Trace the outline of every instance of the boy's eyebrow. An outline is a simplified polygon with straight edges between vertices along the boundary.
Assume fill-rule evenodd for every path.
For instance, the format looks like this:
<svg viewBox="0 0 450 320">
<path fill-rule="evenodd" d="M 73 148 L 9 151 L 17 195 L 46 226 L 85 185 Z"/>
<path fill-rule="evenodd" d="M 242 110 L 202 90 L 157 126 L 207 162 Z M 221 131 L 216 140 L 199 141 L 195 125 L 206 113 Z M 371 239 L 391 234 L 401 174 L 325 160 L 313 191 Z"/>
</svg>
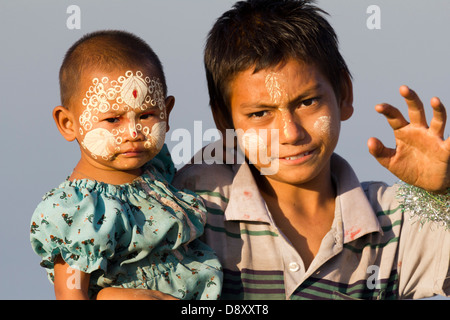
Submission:
<svg viewBox="0 0 450 320">
<path fill-rule="evenodd" d="M 310 99 L 317 96 L 321 90 L 322 87 L 320 83 L 316 83 L 313 87 L 309 88 L 287 103 L 289 107 L 294 107 L 301 103 L 303 101 L 307 99 Z"/>
<path fill-rule="evenodd" d="M 304 100 L 309 99 L 316 95 L 318 95 L 318 92 L 321 91 L 322 86 L 320 83 L 316 83 L 311 87 L 303 91 L 294 98 L 288 101 L 288 108 L 293 107 L 299 104 L 300 103 Z M 250 103 L 246 104 L 246 103 L 241 104 L 241 108 L 245 108 L 244 109 L 248 108 L 269 109 L 275 109 L 279 108 L 279 104 L 274 104 L 260 103 L 256 102 L 258 103 Z"/>
</svg>

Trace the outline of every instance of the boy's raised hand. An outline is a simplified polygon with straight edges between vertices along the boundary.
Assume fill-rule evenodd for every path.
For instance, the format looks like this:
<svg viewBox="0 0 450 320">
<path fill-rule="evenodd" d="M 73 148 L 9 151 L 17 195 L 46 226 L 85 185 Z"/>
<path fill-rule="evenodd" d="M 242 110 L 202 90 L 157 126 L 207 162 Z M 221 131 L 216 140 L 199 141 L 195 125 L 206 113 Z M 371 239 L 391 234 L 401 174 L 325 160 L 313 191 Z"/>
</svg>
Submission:
<svg viewBox="0 0 450 320">
<path fill-rule="evenodd" d="M 450 138 L 444 139 L 444 132 L 446 121 L 446 111 L 440 100 L 435 97 L 431 99 L 431 106 L 433 110 L 433 117 L 428 127 L 423 104 L 417 94 L 406 86 L 402 86 L 399 93 L 404 97 L 407 104 L 410 123 L 406 120 L 398 109 L 388 104 L 380 104 L 375 107 L 376 111 L 384 115 L 394 131 L 396 145 L 395 149 L 385 147 L 381 141 L 375 138 L 369 138 L 368 143 L 369 151 L 378 161 L 382 165 L 403 181 L 429 191 L 438 192 L 445 192 L 450 186 Z"/>
</svg>

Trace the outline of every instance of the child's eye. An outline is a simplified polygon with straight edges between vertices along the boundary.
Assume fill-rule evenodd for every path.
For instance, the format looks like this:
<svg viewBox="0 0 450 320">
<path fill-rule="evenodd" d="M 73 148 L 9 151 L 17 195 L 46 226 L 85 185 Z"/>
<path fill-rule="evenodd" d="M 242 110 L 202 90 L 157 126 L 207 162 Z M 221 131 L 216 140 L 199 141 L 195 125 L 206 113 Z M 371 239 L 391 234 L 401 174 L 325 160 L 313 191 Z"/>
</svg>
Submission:
<svg viewBox="0 0 450 320">
<path fill-rule="evenodd" d="M 153 112 L 147 112 L 149 113 L 145 113 L 140 116 L 140 119 L 143 120 L 147 119 L 155 115 L 154 114 Z"/>
<path fill-rule="evenodd" d="M 119 119 L 117 118 L 107 118 L 103 121 L 105 121 L 109 123 L 115 123 L 119 121 Z"/>
</svg>

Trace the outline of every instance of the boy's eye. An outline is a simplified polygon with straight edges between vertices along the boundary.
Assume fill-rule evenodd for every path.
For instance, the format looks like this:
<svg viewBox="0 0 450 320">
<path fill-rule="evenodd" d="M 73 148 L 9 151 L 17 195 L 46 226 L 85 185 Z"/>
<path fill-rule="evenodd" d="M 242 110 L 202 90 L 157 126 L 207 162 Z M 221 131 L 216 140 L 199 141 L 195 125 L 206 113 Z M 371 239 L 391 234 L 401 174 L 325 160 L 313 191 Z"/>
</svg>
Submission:
<svg viewBox="0 0 450 320">
<path fill-rule="evenodd" d="M 318 101 L 318 98 L 310 98 L 312 99 L 307 99 L 302 101 L 301 104 L 301 106 L 307 107 L 312 105 Z"/>
<path fill-rule="evenodd" d="M 267 115 L 268 113 L 268 111 L 258 111 L 260 112 L 251 113 L 247 116 L 250 118 L 261 118 Z"/>
</svg>

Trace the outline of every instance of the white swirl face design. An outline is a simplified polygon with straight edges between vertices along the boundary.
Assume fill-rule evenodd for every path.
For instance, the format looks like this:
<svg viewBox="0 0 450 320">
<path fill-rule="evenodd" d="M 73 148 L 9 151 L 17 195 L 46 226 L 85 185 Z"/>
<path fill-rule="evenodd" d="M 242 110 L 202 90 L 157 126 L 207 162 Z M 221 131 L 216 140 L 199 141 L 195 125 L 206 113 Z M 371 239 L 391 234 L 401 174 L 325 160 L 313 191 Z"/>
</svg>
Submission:
<svg viewBox="0 0 450 320">
<path fill-rule="evenodd" d="M 166 115 L 164 94 L 162 85 L 158 78 L 143 77 L 143 72 L 137 71 L 135 75 L 132 71 L 126 71 L 125 76 L 121 76 L 116 80 L 110 80 L 107 76 L 100 79 L 94 78 L 82 102 L 85 109 L 79 118 L 80 128 L 80 133 L 83 137 L 82 146 L 90 152 L 93 158 L 101 157 L 105 160 L 110 160 L 116 152 L 120 150 L 120 146 L 123 142 L 126 134 L 135 139 L 140 131 L 145 137 L 144 148 L 155 149 L 156 154 L 163 147 L 166 130 Z M 110 130 L 99 126 L 99 116 L 115 112 L 124 114 L 127 124 L 118 126 Z M 151 109 L 159 111 L 159 121 L 150 127 L 141 121 L 137 115 Z"/>
<path fill-rule="evenodd" d="M 83 145 L 94 155 L 102 157 L 108 158 L 110 154 L 112 154 L 114 150 L 114 143 L 115 139 L 112 133 L 105 129 L 101 128 L 98 128 L 87 132 L 83 141 Z"/>
</svg>

